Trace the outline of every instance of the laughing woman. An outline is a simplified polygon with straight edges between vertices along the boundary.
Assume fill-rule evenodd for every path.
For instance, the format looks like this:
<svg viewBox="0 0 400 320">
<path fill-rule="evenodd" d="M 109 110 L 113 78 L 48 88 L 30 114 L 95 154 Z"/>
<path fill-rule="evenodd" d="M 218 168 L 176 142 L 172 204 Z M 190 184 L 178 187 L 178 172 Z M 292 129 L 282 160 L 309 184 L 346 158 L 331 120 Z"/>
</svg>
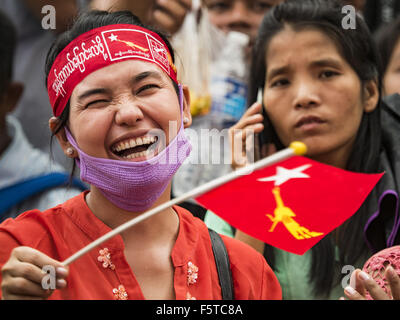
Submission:
<svg viewBox="0 0 400 320">
<path fill-rule="evenodd" d="M 157 32 L 145 27 L 129 12 L 112 13 L 93 11 L 80 16 L 71 29 L 60 36 L 49 51 L 46 67 L 48 92 L 55 116 L 48 124 L 67 156 L 74 159 L 80 168 L 81 178 L 90 184 L 90 190 L 52 209 L 42 212 L 37 210 L 26 212 L 14 220 L 6 220 L 0 227 L 0 255 L 2 299 L 220 299 L 229 295 L 222 296 L 221 287 L 233 283 L 233 296 L 237 299 L 278 299 L 282 296 L 279 283 L 261 255 L 241 242 L 223 237 L 223 242 L 228 252 L 230 266 L 223 271 L 228 280 L 221 285 L 208 229 L 203 222 L 178 206 L 167 209 L 111 239 L 67 267 L 60 263 L 72 254 L 107 232 L 147 210 L 170 200 L 171 178 L 191 150 L 183 129 L 191 124 L 188 89 L 178 84 L 172 49 L 167 39 Z M 54 267 L 56 278 L 56 290 L 48 289 L 41 269 Z"/>
</svg>

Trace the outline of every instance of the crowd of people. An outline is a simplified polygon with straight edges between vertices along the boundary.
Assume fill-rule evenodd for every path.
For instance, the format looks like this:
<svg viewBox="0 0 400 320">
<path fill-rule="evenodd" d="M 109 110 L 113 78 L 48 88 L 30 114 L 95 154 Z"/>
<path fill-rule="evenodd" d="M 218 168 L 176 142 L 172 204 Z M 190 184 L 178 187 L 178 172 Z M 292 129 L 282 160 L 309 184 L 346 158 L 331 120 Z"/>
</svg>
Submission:
<svg viewBox="0 0 400 320">
<path fill-rule="evenodd" d="M 0 274 L 2 299 L 236 299 L 243 300 L 262 299 L 400 299 L 400 268 L 388 263 L 382 276 L 386 281 L 385 291 L 362 267 L 372 255 L 400 244 L 399 180 L 400 91 L 400 9 L 393 1 L 287 0 L 164 0 L 144 1 L 107 0 L 53 1 L 57 22 L 55 30 L 42 28 L 41 19 L 46 1 L 4 0 L 0 6 L 1 61 L 0 66 Z M 62 263 L 79 249 L 126 222 L 183 194 L 204 183 L 248 164 L 246 131 L 256 133 L 255 159 L 264 158 L 289 146 L 292 141 L 301 141 L 307 145 L 307 158 L 352 172 L 385 174 L 356 213 L 302 256 L 280 250 L 236 229 L 192 199 L 168 208 L 115 236 L 70 265 Z M 198 133 L 203 129 L 224 131 L 227 136 L 220 155 L 221 162 L 229 153 L 230 163 L 197 163 L 190 159 L 206 154 L 209 159 L 216 151 L 208 144 L 192 143 L 188 129 Z M 56 275 L 56 287 L 43 288 L 43 269 L 52 265 Z M 343 28 L 343 5 L 353 5 L 355 28 Z M 347 265 L 354 266 L 353 285 L 343 286 L 341 268 Z M 298 125 L 300 115 L 315 124 L 312 128 Z M 232 141 L 243 140 L 238 151 Z"/>
</svg>

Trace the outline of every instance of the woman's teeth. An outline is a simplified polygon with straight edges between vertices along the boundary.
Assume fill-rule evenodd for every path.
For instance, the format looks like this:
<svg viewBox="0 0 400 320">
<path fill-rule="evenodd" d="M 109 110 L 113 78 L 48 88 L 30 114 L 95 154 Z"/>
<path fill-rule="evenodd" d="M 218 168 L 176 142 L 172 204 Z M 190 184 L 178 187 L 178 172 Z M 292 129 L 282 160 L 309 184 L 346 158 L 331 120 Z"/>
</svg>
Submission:
<svg viewBox="0 0 400 320">
<path fill-rule="evenodd" d="M 157 138 L 154 136 L 150 136 L 148 137 L 141 137 L 133 139 L 131 139 L 127 141 L 123 141 L 117 144 L 113 149 L 114 152 L 120 152 L 125 150 L 128 149 L 143 145 L 147 145 L 156 142 Z"/>
<path fill-rule="evenodd" d="M 120 142 L 116 145 L 112 147 L 112 151 L 120 157 L 126 159 L 132 159 L 140 157 L 148 156 L 153 153 L 152 148 L 148 148 L 157 141 L 157 137 L 153 136 L 146 136 L 144 137 L 134 138 Z"/>
<path fill-rule="evenodd" d="M 143 151 L 130 154 L 126 156 L 122 156 L 122 158 L 127 159 L 132 159 L 142 157 L 146 157 L 150 155 L 151 154 L 152 154 L 151 150 L 147 150 Z"/>
</svg>

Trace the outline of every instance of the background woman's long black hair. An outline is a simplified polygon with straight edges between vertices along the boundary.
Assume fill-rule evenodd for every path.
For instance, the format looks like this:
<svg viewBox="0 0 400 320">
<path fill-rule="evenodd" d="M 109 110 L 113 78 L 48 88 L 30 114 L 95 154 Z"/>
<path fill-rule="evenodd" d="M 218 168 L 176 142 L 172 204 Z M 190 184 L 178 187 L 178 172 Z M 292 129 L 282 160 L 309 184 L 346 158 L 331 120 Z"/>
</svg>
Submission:
<svg viewBox="0 0 400 320">
<path fill-rule="evenodd" d="M 378 29 L 374 35 L 374 39 L 376 44 L 379 49 L 381 59 L 382 69 L 382 78 L 386 72 L 395 49 L 398 42 L 400 38 L 400 16 L 398 16 L 392 23 L 385 25 Z"/>
<path fill-rule="evenodd" d="M 344 16 L 341 11 L 343 3 L 333 0 L 288 0 L 277 6 L 267 13 L 260 26 L 257 40 L 253 52 L 249 89 L 249 106 L 256 101 L 258 90 L 264 88 L 266 68 L 266 54 L 270 40 L 281 31 L 286 25 L 290 25 L 296 31 L 311 27 L 323 32 L 334 41 L 341 54 L 358 75 L 362 85 L 371 80 L 376 81 L 380 92 L 381 86 L 379 57 L 373 43 L 368 27 L 361 17 L 357 16 L 355 29 L 344 30 L 341 23 Z M 314 283 L 315 293 L 324 296 L 329 295 L 331 289 L 340 279 L 334 275 L 341 275 L 341 270 L 335 264 L 335 243 L 338 245 L 341 265 L 353 265 L 361 258 L 368 254 L 369 250 L 364 242 L 363 229 L 369 215 L 368 203 L 364 203 L 357 213 L 336 231 L 336 236 L 332 233 L 319 242 L 312 250 L 312 265 L 310 273 L 310 280 Z M 378 172 L 379 168 L 379 156 L 381 145 L 380 120 L 380 106 L 378 105 L 374 112 L 364 113 L 354 146 L 347 165 L 348 170 L 367 173 Z M 284 147 L 277 135 L 267 115 L 263 109 L 265 129 L 259 138 L 262 144 L 274 143 L 278 150 Z M 270 246 L 266 245 L 264 254 L 269 264 L 274 268 L 274 249 Z"/>
</svg>

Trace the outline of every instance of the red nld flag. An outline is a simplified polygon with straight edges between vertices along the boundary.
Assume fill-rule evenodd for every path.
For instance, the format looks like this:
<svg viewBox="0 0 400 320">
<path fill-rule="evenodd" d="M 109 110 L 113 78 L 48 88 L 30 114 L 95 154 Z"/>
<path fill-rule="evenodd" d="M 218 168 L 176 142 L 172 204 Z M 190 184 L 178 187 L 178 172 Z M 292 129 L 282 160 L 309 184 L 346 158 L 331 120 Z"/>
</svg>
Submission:
<svg viewBox="0 0 400 320">
<path fill-rule="evenodd" d="M 266 243 L 289 252 L 302 255 L 320 241 L 323 237 L 349 219 L 360 207 L 379 180 L 384 174 L 365 174 L 351 172 L 317 162 L 301 156 L 294 156 L 286 160 L 274 165 L 255 171 L 251 174 L 242 176 L 210 191 L 196 198 L 198 202 L 238 229 Z"/>
</svg>

